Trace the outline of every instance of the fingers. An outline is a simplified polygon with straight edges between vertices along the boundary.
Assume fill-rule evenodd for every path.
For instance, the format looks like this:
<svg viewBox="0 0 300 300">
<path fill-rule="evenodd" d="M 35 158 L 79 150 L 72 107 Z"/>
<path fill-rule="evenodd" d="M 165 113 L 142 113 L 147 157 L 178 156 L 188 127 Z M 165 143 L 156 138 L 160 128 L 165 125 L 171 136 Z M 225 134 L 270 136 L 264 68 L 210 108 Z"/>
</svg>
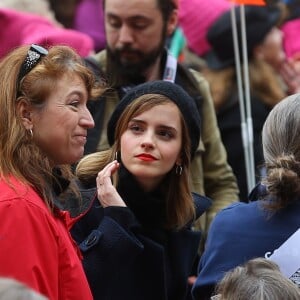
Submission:
<svg viewBox="0 0 300 300">
<path fill-rule="evenodd" d="M 283 79 L 287 81 L 291 79 L 295 76 L 296 73 L 293 67 L 290 62 L 287 62 L 283 64 L 280 71 L 283 78 Z"/>
<path fill-rule="evenodd" d="M 299 92 L 300 88 L 300 74 L 293 63 L 289 61 L 287 61 L 282 67 L 280 71 L 282 77 L 288 88 L 288 92 L 291 94 L 298 92 Z"/>
<path fill-rule="evenodd" d="M 105 166 L 102 171 L 99 172 L 96 180 L 97 184 L 98 187 L 98 185 L 100 186 L 102 185 L 111 183 L 111 176 L 117 171 L 119 167 L 119 163 L 115 160 L 114 161 Z"/>
<path fill-rule="evenodd" d="M 97 191 L 98 199 L 103 207 L 114 206 L 126 206 L 126 205 L 122 199 L 113 185 L 111 180 L 111 176 L 117 171 L 119 167 L 119 163 L 115 160 L 107 165 L 103 170 L 99 172 L 97 178 L 96 177 Z"/>
</svg>

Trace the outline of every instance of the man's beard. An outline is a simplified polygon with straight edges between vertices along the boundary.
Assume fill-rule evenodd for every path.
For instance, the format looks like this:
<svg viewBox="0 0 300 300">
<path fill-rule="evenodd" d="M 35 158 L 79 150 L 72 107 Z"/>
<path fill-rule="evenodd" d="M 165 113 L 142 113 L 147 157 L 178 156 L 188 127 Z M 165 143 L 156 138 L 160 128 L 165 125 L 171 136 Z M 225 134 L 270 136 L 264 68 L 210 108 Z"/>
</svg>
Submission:
<svg viewBox="0 0 300 300">
<path fill-rule="evenodd" d="M 133 49 L 129 46 L 113 50 L 107 46 L 107 73 L 110 78 L 109 79 L 110 83 L 115 86 L 120 86 L 130 84 L 137 84 L 145 82 L 145 71 L 151 66 L 155 63 L 158 58 L 163 52 L 165 46 L 163 38 L 159 46 L 150 52 L 146 54 L 141 51 Z M 129 61 L 131 60 L 125 61 L 121 59 L 123 51 L 135 57 L 137 61 L 133 62 Z"/>
</svg>

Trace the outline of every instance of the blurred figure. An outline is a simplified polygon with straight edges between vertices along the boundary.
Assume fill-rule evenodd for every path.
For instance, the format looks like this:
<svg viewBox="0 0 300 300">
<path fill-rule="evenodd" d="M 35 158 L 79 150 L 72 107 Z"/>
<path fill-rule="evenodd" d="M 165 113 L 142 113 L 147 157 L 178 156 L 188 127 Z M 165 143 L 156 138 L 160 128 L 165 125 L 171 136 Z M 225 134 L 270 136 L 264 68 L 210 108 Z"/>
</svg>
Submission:
<svg viewBox="0 0 300 300">
<path fill-rule="evenodd" d="M 63 26 L 67 28 L 76 30 L 87 35 L 92 38 L 94 45 L 94 50 L 99 51 L 105 48 L 106 42 L 105 32 L 104 27 L 104 17 L 103 13 L 102 0 L 66 0 L 62 1 L 58 0 L 49 0 L 52 9 L 55 13 L 57 19 Z"/>
<path fill-rule="evenodd" d="M 77 5 L 79 4 L 80 0 L 63 0 L 65 1 L 57 0 L 47 0 L 50 4 L 52 10 L 54 11 L 56 19 L 65 27 L 68 28 L 72 28 L 74 23 L 74 17 Z"/>
<path fill-rule="evenodd" d="M 94 122 L 86 106 L 87 100 L 97 96 L 102 92 L 90 70 L 84 65 L 81 57 L 70 48 L 65 46 L 54 46 L 48 50 L 38 45 L 22 46 L 9 53 L 0 63 L 0 105 L 0 153 L 0 217 L 1 221 L 0 232 L 0 276 L 13 277 L 51 299 L 93 299 L 82 265 L 79 252 L 70 236 L 69 230 L 75 221 L 75 216 L 61 209 L 65 201 L 66 192 L 79 194 L 74 182 L 70 165 L 78 161 L 83 156 L 88 128 L 94 127 Z"/>
<path fill-rule="evenodd" d="M 295 19 L 300 17 L 300 1 L 298 0 L 281 0 L 282 4 L 283 2 L 287 8 L 288 12 L 288 20 Z"/>
<path fill-rule="evenodd" d="M 297 285 L 292 282 L 283 275 L 277 265 L 270 260 L 262 258 L 258 258 L 248 261 L 244 265 L 239 266 L 228 272 L 225 275 L 217 287 L 217 295 L 210 298 L 213 300 L 276 300 L 300 300 L 300 291 Z"/>
<path fill-rule="evenodd" d="M 0 277 L 0 299 L 3 300 L 45 300 L 49 299 L 40 294 L 34 291 L 25 285 L 11 278 L 6 278 Z"/>
<path fill-rule="evenodd" d="M 286 85 L 287 85 L 288 93 L 292 94 L 300 92 L 300 45 L 299 41 L 297 37 L 300 29 L 300 18 L 295 18 L 297 19 L 290 20 L 284 23 L 281 28 L 283 32 L 283 37 L 284 49 L 287 56 L 287 63 L 283 65 L 280 71 Z"/>
<path fill-rule="evenodd" d="M 43 17 L 33 14 L 8 9 L 0 8 L 0 34 L 1 38 L 0 57 L 1 58 L 9 52 L 19 46 L 34 43 L 47 47 L 57 45 L 66 45 L 75 49 L 80 56 L 84 57 L 93 53 L 94 47 L 92 39 L 87 35 L 74 30 L 65 29 L 56 25 L 47 19 Z"/>
<path fill-rule="evenodd" d="M 73 24 L 72 28 L 88 35 L 93 39 L 94 43 L 94 50 L 97 52 L 104 49 L 106 45 L 106 40 L 104 26 L 104 15 L 102 3 L 102 0 L 80 0 L 76 7 Z"/>
<path fill-rule="evenodd" d="M 63 27 L 61 23 L 57 21 L 55 14 L 55 13 L 50 6 L 50 4 L 48 0 L 34 0 L 36 1 L 28 0 L 1 0 L 0 3 L 0 8 L 3 8 L 21 12 L 25 12 L 30 14 L 34 14 L 48 19 L 49 21 L 57 26 Z"/>
<path fill-rule="evenodd" d="M 287 95 L 279 72 L 282 65 L 285 61 L 285 55 L 282 42 L 282 33 L 277 26 L 281 19 L 281 10 L 276 6 L 265 7 L 253 6 L 245 6 L 245 12 L 250 88 L 250 98 L 253 124 L 255 169 L 256 181 L 265 173 L 261 167 L 263 160 L 261 141 L 261 129 L 268 114 L 274 105 Z M 231 14 L 229 10 L 219 17 L 210 27 L 207 33 L 207 38 L 212 48 L 205 56 L 207 68 L 202 70 L 211 87 L 212 94 L 217 114 L 217 118 L 223 142 L 227 151 L 228 161 L 237 177 L 240 194 L 240 201 L 248 202 L 248 189 L 246 177 L 245 157 L 242 138 L 241 117 L 234 53 L 231 18 Z M 239 41 L 239 49 L 242 50 L 240 31 L 241 26 L 240 13 L 240 7 L 236 5 L 235 10 Z"/>
<path fill-rule="evenodd" d="M 193 288 L 194 299 L 209 299 L 214 290 L 216 285 L 221 279 L 224 273 L 254 257 L 263 257 L 275 251 L 300 227 L 300 145 L 299 141 L 300 131 L 300 94 L 295 94 L 284 99 L 277 104 L 268 115 L 263 127 L 262 135 L 263 151 L 267 175 L 252 193 L 252 197 L 257 201 L 246 203 L 239 202 L 224 209 L 217 215 L 212 223 L 209 231 L 205 249 L 199 264 L 197 280 Z M 291 255 L 287 252 L 287 257 Z"/>
<path fill-rule="evenodd" d="M 217 18 L 221 16 L 225 12 L 230 10 L 232 4 L 227 0 L 212 0 L 208 1 L 190 0 L 179 0 L 179 8 L 178 12 L 179 24 L 182 29 L 187 42 L 187 47 L 194 53 L 201 57 L 211 50 L 211 46 L 207 40 L 206 35 L 209 28 Z"/>
</svg>

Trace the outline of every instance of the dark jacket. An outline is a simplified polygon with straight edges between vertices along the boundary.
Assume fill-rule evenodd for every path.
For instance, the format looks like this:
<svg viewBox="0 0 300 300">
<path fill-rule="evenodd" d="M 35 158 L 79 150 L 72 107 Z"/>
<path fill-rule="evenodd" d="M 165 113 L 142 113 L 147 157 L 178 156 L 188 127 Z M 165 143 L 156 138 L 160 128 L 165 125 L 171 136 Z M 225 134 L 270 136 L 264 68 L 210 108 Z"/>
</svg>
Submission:
<svg viewBox="0 0 300 300">
<path fill-rule="evenodd" d="M 224 105 L 217 113 L 217 119 L 220 130 L 222 141 L 226 149 L 229 163 L 237 179 L 240 193 L 240 201 L 247 202 L 248 200 L 248 190 L 246 176 L 245 157 L 243 143 L 242 139 L 241 122 L 240 106 L 237 93 L 233 93 Z M 264 169 L 262 167 L 264 161 L 263 154 L 261 136 L 263 125 L 271 109 L 271 107 L 264 104 L 262 100 L 252 94 L 251 101 L 251 107 L 253 126 L 253 149 L 256 180 L 258 181 L 262 177 Z"/>
<path fill-rule="evenodd" d="M 196 257 L 200 239 L 200 232 L 191 230 L 191 223 L 180 230 L 164 230 L 162 224 L 165 219 L 164 204 L 159 191 L 147 194 L 142 191 L 129 173 L 119 182 L 126 182 L 118 186 L 118 191 L 128 207 L 112 207 L 102 208 L 97 198 L 89 212 L 72 228 L 72 234 L 83 252 L 83 264 L 95 299 L 101 299 L 160 300 L 184 300 L 187 290 L 187 280 Z M 197 218 L 210 206 L 210 199 L 194 194 Z M 89 192 L 95 196 L 95 192 L 92 188 Z"/>
<path fill-rule="evenodd" d="M 221 211 L 215 218 L 211 225 L 208 235 L 205 251 L 202 256 L 199 265 L 197 280 L 193 288 L 193 295 L 195 300 L 208 300 L 213 292 L 217 283 L 221 280 L 226 272 L 241 264 L 251 259 L 258 257 L 268 257 L 286 241 L 300 226 L 300 199 L 297 201 L 273 214 L 267 211 L 262 204 L 261 200 L 248 203 L 240 203 L 233 204 Z M 291 249 L 291 253 L 287 253 L 288 257 L 292 257 L 294 249 Z M 258 186 L 260 193 L 265 193 L 265 190 Z M 257 193 L 252 193 L 253 200 Z"/>
</svg>

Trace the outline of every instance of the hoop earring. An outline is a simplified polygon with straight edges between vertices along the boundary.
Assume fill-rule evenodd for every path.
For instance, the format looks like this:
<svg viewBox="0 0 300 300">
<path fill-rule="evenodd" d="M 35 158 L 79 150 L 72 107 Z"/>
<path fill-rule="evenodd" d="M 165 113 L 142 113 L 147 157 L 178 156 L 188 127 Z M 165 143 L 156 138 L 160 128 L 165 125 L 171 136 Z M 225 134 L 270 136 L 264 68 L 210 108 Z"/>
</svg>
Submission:
<svg viewBox="0 0 300 300">
<path fill-rule="evenodd" d="M 30 128 L 29 130 L 31 137 L 32 139 L 33 137 L 33 130 Z"/>
<path fill-rule="evenodd" d="M 116 151 L 115 154 L 115 161 L 116 159 L 119 163 L 119 158 L 118 151 Z"/>
<path fill-rule="evenodd" d="M 182 174 L 183 169 L 181 165 L 176 165 L 175 173 L 179 176 Z"/>
</svg>

